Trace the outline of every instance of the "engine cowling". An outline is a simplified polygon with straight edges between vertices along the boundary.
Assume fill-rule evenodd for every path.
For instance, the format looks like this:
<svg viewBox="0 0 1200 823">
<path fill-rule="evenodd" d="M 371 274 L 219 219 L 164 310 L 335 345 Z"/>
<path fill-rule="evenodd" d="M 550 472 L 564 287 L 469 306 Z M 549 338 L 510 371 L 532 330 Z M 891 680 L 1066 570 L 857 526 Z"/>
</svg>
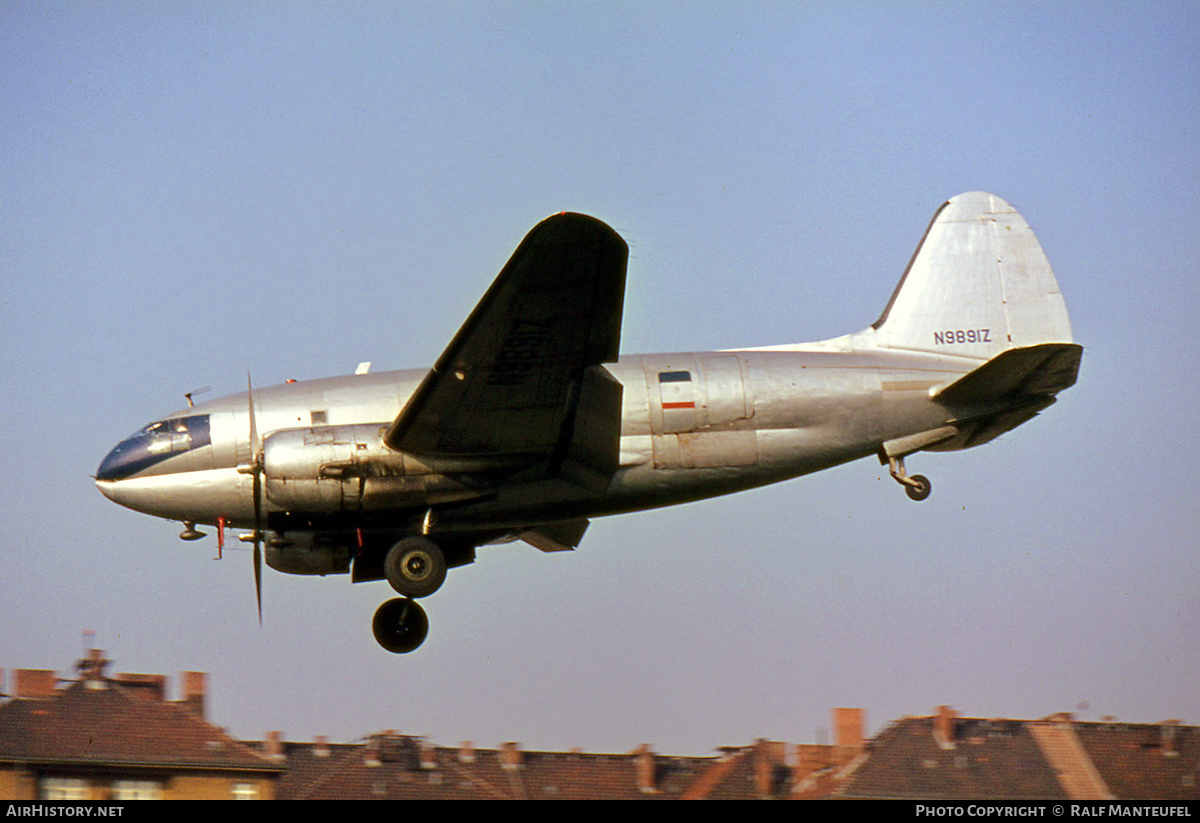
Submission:
<svg viewBox="0 0 1200 823">
<path fill-rule="evenodd" d="M 263 473 L 267 498 L 274 505 L 290 511 L 327 514 L 423 507 L 484 496 L 492 493 L 492 487 L 470 470 L 484 468 L 465 463 L 446 467 L 449 471 L 388 448 L 381 442 L 387 423 L 290 429 L 274 432 L 263 439 Z"/>
</svg>

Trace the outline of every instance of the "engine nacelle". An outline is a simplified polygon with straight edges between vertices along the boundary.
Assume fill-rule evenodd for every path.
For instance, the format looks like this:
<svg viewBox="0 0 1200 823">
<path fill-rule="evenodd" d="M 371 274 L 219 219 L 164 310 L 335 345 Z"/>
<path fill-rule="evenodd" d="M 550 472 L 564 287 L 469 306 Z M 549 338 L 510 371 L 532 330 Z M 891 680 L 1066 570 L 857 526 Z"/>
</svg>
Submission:
<svg viewBox="0 0 1200 823">
<path fill-rule="evenodd" d="M 274 432 L 263 440 L 263 473 L 267 498 L 274 505 L 290 511 L 321 513 L 338 513 L 417 508 L 485 496 L 492 493 L 492 487 L 469 473 L 483 467 L 465 462 L 445 467 L 454 470 L 453 474 L 437 470 L 430 464 L 391 449 L 383 444 L 382 437 L 389 423 L 291 429 Z"/>
<path fill-rule="evenodd" d="M 329 538 L 311 533 L 289 532 L 284 534 L 272 533 L 266 542 L 265 559 L 268 566 L 283 573 L 302 575 L 321 575 L 349 573 L 352 548 L 348 541 Z"/>
</svg>

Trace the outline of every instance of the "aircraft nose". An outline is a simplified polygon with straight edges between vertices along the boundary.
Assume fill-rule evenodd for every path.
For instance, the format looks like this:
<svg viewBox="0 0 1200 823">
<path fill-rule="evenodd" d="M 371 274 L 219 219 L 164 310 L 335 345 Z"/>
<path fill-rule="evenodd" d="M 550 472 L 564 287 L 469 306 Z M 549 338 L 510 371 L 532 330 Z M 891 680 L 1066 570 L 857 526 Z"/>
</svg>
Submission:
<svg viewBox="0 0 1200 823">
<path fill-rule="evenodd" d="M 94 476 L 96 487 L 105 497 L 120 505 L 136 509 L 133 490 L 129 487 L 136 484 L 126 479 L 137 467 L 136 461 L 137 457 L 136 450 L 130 448 L 129 440 L 125 440 L 115 446 L 102 460 Z"/>
<path fill-rule="evenodd" d="M 97 478 L 95 484 L 99 491 L 108 499 L 122 506 L 130 507 L 131 502 L 125 488 L 126 484 L 119 480 L 112 480 Z"/>
<path fill-rule="evenodd" d="M 96 479 L 95 483 L 99 491 L 107 498 L 115 502 L 119 502 L 116 497 L 116 481 Z"/>
<path fill-rule="evenodd" d="M 118 444 L 102 460 L 95 474 L 98 486 L 104 491 L 103 483 L 114 481 L 121 476 L 122 450 L 122 445 Z"/>
<path fill-rule="evenodd" d="M 106 498 L 119 505 L 137 511 L 167 517 L 159 510 L 172 500 L 175 489 L 168 485 L 164 487 L 161 478 L 137 479 L 121 479 L 109 480 L 98 477 L 95 482 L 98 489 Z"/>
</svg>

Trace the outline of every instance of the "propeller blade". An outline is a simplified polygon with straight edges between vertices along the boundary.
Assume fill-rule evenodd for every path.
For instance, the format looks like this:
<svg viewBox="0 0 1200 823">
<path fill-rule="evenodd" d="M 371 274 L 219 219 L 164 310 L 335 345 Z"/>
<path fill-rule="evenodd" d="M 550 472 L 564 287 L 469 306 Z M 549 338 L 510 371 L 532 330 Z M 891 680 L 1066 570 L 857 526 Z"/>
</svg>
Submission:
<svg viewBox="0 0 1200 823">
<path fill-rule="evenodd" d="M 262 563 L 261 540 L 257 534 L 253 549 L 254 572 L 259 623 L 262 627 L 262 588 L 261 584 L 262 574 Z"/>
<path fill-rule="evenodd" d="M 247 370 L 249 426 L 249 446 L 252 458 L 257 463 L 260 447 L 258 440 L 256 421 L 256 417 L 254 408 L 253 393 L 250 372 Z"/>
<path fill-rule="evenodd" d="M 262 490 L 261 479 L 263 468 L 262 444 L 259 440 L 254 405 L 252 383 L 249 370 L 247 370 L 249 431 L 249 443 L 252 459 L 252 487 L 254 514 L 253 557 L 256 595 L 259 622 L 262 626 L 262 552 L 261 547 L 263 532 L 262 503 Z"/>
</svg>

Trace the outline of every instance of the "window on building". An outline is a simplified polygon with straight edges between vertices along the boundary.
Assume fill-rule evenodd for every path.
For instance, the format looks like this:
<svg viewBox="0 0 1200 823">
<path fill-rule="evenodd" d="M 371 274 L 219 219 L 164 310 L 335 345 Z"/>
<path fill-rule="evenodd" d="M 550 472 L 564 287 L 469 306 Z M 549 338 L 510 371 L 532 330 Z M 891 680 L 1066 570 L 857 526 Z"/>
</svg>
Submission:
<svg viewBox="0 0 1200 823">
<path fill-rule="evenodd" d="M 237 800 L 256 800 L 260 799 L 259 790 L 257 783 L 240 782 L 233 784 L 232 793 L 232 799 Z"/>
<path fill-rule="evenodd" d="M 43 778 L 40 782 L 40 795 L 42 800 L 66 801 L 90 800 L 88 783 L 84 779 L 74 778 Z"/>
<path fill-rule="evenodd" d="M 113 783 L 113 799 L 120 801 L 147 800 L 162 800 L 161 784 L 155 781 L 120 780 Z"/>
</svg>

